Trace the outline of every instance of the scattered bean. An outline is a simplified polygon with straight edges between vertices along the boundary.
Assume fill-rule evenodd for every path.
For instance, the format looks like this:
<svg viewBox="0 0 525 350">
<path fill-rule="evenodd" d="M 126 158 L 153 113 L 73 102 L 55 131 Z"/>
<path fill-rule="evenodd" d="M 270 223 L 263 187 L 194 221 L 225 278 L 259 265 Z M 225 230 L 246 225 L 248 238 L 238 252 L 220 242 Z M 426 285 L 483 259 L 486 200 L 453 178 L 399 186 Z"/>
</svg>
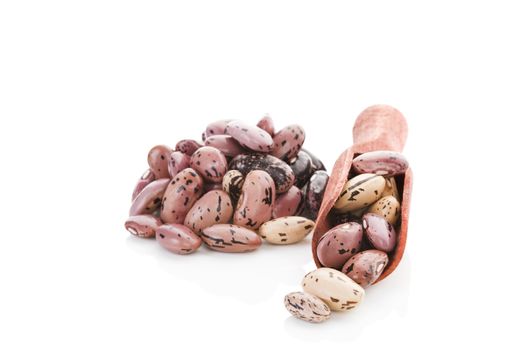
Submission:
<svg viewBox="0 0 525 350">
<path fill-rule="evenodd" d="M 331 311 L 324 301 L 314 295 L 304 292 L 293 292 L 285 295 L 284 303 L 287 310 L 295 317 L 299 319 L 314 323 L 322 322 L 328 319 L 331 315 Z"/>
<path fill-rule="evenodd" d="M 340 271 L 330 268 L 323 267 L 309 273 L 304 277 L 302 282 L 303 290 L 320 298 L 328 305 L 331 310 L 338 311 L 349 310 L 355 308 L 363 299 L 365 292 L 362 287 Z"/>
</svg>

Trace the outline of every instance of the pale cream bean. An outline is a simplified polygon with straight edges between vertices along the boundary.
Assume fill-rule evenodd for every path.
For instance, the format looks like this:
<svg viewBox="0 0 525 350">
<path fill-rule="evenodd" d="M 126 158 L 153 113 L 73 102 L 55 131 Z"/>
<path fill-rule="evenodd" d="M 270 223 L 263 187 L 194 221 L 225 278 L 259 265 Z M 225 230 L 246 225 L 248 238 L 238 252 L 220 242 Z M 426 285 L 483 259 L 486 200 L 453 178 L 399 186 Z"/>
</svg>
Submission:
<svg viewBox="0 0 525 350">
<path fill-rule="evenodd" d="M 401 199 L 400 194 L 399 194 L 395 177 L 389 177 L 385 179 L 386 181 L 385 187 L 382 194 L 381 193 L 381 197 L 392 196 L 394 196 L 400 203 Z"/>
<path fill-rule="evenodd" d="M 329 306 L 331 310 L 338 311 L 349 310 L 354 308 L 363 300 L 365 293 L 363 288 L 343 273 L 335 269 L 322 267 L 309 273 L 304 277 L 302 282 L 303 290 L 316 296 L 323 300 Z"/>
<path fill-rule="evenodd" d="M 395 225 L 399 219 L 400 213 L 400 204 L 398 200 L 393 196 L 387 196 L 380 199 L 368 208 L 367 213 L 374 213 L 383 216 L 391 225 Z"/>
<path fill-rule="evenodd" d="M 352 178 L 345 184 L 341 193 L 338 199 L 334 205 L 334 208 L 342 212 L 354 211 L 368 206 L 372 204 L 380 198 L 385 186 L 385 180 L 383 176 L 372 174 L 362 174 Z"/>
<path fill-rule="evenodd" d="M 299 216 L 289 216 L 275 219 L 265 222 L 259 229 L 259 234 L 268 242 L 274 244 L 283 245 L 296 243 L 304 239 L 312 230 L 315 224 L 313 221 Z"/>
</svg>

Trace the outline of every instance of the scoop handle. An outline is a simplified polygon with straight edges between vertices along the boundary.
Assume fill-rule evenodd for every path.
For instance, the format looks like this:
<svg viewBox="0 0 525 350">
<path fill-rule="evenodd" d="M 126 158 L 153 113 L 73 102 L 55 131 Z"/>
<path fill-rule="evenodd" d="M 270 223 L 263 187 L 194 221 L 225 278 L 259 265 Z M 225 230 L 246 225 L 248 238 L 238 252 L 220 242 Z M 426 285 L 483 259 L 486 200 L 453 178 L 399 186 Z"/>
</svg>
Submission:
<svg viewBox="0 0 525 350">
<path fill-rule="evenodd" d="M 358 117 L 354 123 L 353 132 L 353 139 L 354 143 L 352 148 L 354 153 L 362 153 L 380 150 L 389 150 L 398 152 L 402 152 L 405 144 L 408 132 L 408 128 L 406 120 L 399 110 L 387 105 L 375 105 L 365 109 Z"/>
</svg>

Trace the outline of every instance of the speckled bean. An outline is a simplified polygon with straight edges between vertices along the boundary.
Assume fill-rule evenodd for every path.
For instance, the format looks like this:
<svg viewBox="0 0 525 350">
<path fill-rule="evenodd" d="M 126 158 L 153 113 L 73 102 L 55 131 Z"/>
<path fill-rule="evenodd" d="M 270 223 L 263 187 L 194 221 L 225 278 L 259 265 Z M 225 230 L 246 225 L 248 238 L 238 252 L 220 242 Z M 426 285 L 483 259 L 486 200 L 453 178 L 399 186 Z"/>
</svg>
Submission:
<svg viewBox="0 0 525 350">
<path fill-rule="evenodd" d="M 274 136 L 275 131 L 273 119 L 268 115 L 266 115 L 261 118 L 257 124 L 257 126 L 265 131 L 272 137 Z"/>
<path fill-rule="evenodd" d="M 186 168 L 190 167 L 190 156 L 179 151 L 176 151 L 171 153 L 168 165 L 168 170 L 170 178 L 172 178 L 181 171 Z"/>
<path fill-rule="evenodd" d="M 164 223 L 171 223 L 182 224 L 187 213 L 202 193 L 203 187 L 203 181 L 196 171 L 190 168 L 186 168 L 176 175 L 169 184 L 166 190 L 162 201 L 161 212 L 161 218 Z"/>
<path fill-rule="evenodd" d="M 207 181 L 217 183 L 222 182 L 222 179 L 227 170 L 227 162 L 225 156 L 216 148 L 208 146 L 205 146 L 198 149 L 191 157 L 190 162 L 190 166 L 194 169 Z"/>
<path fill-rule="evenodd" d="M 228 193 L 234 205 L 237 203 L 240 196 L 242 190 L 242 186 L 244 182 L 244 176 L 240 171 L 236 170 L 230 170 L 223 176 L 222 189 L 227 193 Z"/>
<path fill-rule="evenodd" d="M 154 212 L 161 204 L 163 195 L 171 179 L 164 178 L 162 179 L 156 180 L 147 185 L 137 196 L 132 203 L 129 213 L 130 216 L 145 214 L 150 214 Z"/>
<path fill-rule="evenodd" d="M 197 235 L 184 225 L 178 224 L 166 224 L 159 227 L 156 231 L 156 239 L 164 248 L 174 253 L 184 255 L 192 253 L 200 247 L 202 241 Z"/>
<path fill-rule="evenodd" d="M 128 218 L 125 223 L 125 228 L 133 235 L 144 238 L 150 238 L 155 236 L 155 231 L 162 223 L 160 219 L 152 215 L 135 215 Z"/>
<path fill-rule="evenodd" d="M 307 185 L 304 189 L 305 203 L 306 210 L 307 216 L 314 221 L 317 217 L 318 212 L 321 205 L 324 194 L 329 178 L 328 172 L 320 170 L 315 172 L 311 177 Z"/>
<path fill-rule="evenodd" d="M 283 160 L 288 161 L 296 157 L 301 148 L 303 144 L 305 139 L 305 135 L 304 130 L 300 125 L 296 124 L 292 124 L 282 129 L 274 135 L 273 140 L 274 145 L 271 154 L 276 157 Z"/>
<path fill-rule="evenodd" d="M 322 322 L 328 319 L 331 315 L 331 311 L 327 304 L 319 298 L 309 293 L 303 292 L 293 292 L 286 295 L 284 299 L 285 308 L 295 317 L 302 320 L 314 323 Z"/>
<path fill-rule="evenodd" d="M 243 122 L 234 120 L 228 123 L 226 127 L 226 133 L 238 141 L 240 145 L 253 151 L 266 153 L 271 151 L 273 147 L 273 139 L 267 132 L 260 128 Z"/>
<path fill-rule="evenodd" d="M 341 271 L 362 287 L 365 288 L 375 282 L 380 276 L 388 263 L 388 255 L 382 251 L 376 250 L 367 250 L 358 253 L 351 257 L 344 265 Z"/>
<path fill-rule="evenodd" d="M 367 209 L 367 212 L 377 214 L 383 216 L 391 225 L 395 225 L 399 219 L 400 213 L 400 204 L 397 199 L 393 196 L 387 196 L 381 198 Z"/>
<path fill-rule="evenodd" d="M 167 146 L 163 145 L 157 145 L 150 150 L 148 154 L 148 163 L 152 172 L 154 173 L 156 179 L 169 178 L 168 165 L 171 153 L 174 151 Z"/>
<path fill-rule="evenodd" d="M 283 245 L 296 243 L 304 239 L 312 230 L 315 224 L 313 221 L 299 216 L 289 216 L 275 219 L 265 222 L 259 229 L 259 233 L 268 243 Z"/>
<path fill-rule="evenodd" d="M 320 238 L 317 248 L 317 257 L 323 266 L 339 269 L 343 266 L 348 259 L 359 251 L 363 236 L 363 230 L 361 225 L 354 222 L 350 222 L 333 227 Z"/>
<path fill-rule="evenodd" d="M 408 167 L 408 162 L 404 156 L 400 153 L 391 151 L 375 151 L 364 153 L 354 159 L 352 164 L 357 173 L 373 173 L 379 175 L 392 176 L 404 173 Z"/>
<path fill-rule="evenodd" d="M 295 176 L 290 166 L 283 161 L 277 158 L 267 154 L 264 155 L 260 154 L 244 154 L 236 157 L 230 162 L 230 169 L 239 170 L 244 175 L 253 170 L 264 170 L 271 176 L 275 184 L 277 193 L 284 193 L 295 183 Z"/>
<path fill-rule="evenodd" d="M 225 156 L 230 157 L 234 157 L 245 152 L 246 152 L 239 144 L 234 138 L 228 135 L 217 135 L 208 137 L 205 141 L 205 146 L 210 146 L 216 148 L 222 152 Z"/>
<path fill-rule="evenodd" d="M 311 158 L 308 154 L 300 150 L 296 157 L 291 160 L 289 164 L 295 176 L 295 186 L 302 188 L 308 181 L 312 175 L 314 171 Z"/>
<path fill-rule="evenodd" d="M 273 181 L 269 174 L 264 171 L 258 170 L 254 170 L 247 174 L 242 188 L 241 195 L 237 204 L 233 217 L 234 224 L 254 229 L 258 228 L 265 222 L 271 219 L 272 211 L 275 199 L 275 186 Z"/>
<path fill-rule="evenodd" d="M 187 214 L 184 223 L 185 227 L 186 226 L 196 233 L 200 233 L 205 228 L 215 224 L 228 223 L 232 216 L 233 212 L 233 207 L 229 195 L 225 192 L 221 190 L 213 190 L 206 193 L 199 199 L 195 203 Z"/>
<path fill-rule="evenodd" d="M 321 170 L 327 170 L 322 162 L 322 161 L 309 151 L 307 149 L 303 148 L 300 150 L 306 153 L 307 153 L 312 161 L 313 169 L 314 171 Z"/>
<path fill-rule="evenodd" d="M 150 183 L 155 180 L 155 176 L 153 172 L 149 169 L 148 169 L 141 177 L 137 182 L 133 192 L 132 195 L 132 201 L 136 198 L 141 191 Z"/>
<path fill-rule="evenodd" d="M 193 155 L 193 153 L 203 145 L 194 140 L 190 139 L 185 139 L 178 142 L 175 149 L 177 151 L 179 151 L 189 156 Z"/>
<path fill-rule="evenodd" d="M 372 204 L 380 198 L 385 186 L 385 180 L 383 176 L 372 174 L 361 174 L 352 178 L 344 185 L 343 190 L 340 195 L 334 206 L 337 210 L 346 212 L 349 211 L 354 211 L 368 206 Z"/>
<path fill-rule="evenodd" d="M 366 233 L 368 240 L 376 249 L 386 252 L 390 252 L 394 249 L 396 242 L 397 236 L 394 228 L 387 220 L 380 215 L 372 213 L 368 213 L 363 216 L 363 227 Z"/>
<path fill-rule="evenodd" d="M 399 194 L 395 177 L 387 177 L 389 178 L 385 178 L 386 182 L 385 187 L 380 197 L 393 196 L 400 202 L 401 198 Z"/>
<path fill-rule="evenodd" d="M 316 296 L 323 300 L 328 305 L 331 310 L 338 311 L 349 310 L 355 308 L 364 298 L 365 292 L 362 287 L 340 271 L 330 268 L 323 267 L 309 273 L 304 277 L 302 282 L 303 290 Z"/>
<path fill-rule="evenodd" d="M 228 123 L 232 121 L 232 119 L 227 119 L 223 120 L 219 120 L 209 124 L 206 128 L 204 133 L 203 134 L 203 141 L 204 141 L 209 137 L 217 135 L 222 135 L 227 134 L 225 130 Z"/>
<path fill-rule="evenodd" d="M 223 252 L 247 252 L 255 250 L 261 245 L 262 241 L 260 237 L 253 231 L 244 227 L 228 224 L 217 224 L 204 229 L 201 234 L 201 237 L 203 241 L 210 249 Z"/>
<path fill-rule="evenodd" d="M 295 186 L 292 186 L 288 191 L 284 193 L 277 196 L 273 210 L 272 218 L 277 218 L 287 216 L 293 216 L 298 214 L 302 208 L 304 202 L 301 190 Z"/>
</svg>

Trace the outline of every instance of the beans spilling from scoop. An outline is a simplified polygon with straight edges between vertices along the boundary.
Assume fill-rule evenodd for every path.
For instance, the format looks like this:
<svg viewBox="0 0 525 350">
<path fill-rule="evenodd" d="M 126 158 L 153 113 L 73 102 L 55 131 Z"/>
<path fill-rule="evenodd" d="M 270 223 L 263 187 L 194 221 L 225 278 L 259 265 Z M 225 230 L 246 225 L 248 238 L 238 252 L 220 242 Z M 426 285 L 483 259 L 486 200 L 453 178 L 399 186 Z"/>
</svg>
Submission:
<svg viewBox="0 0 525 350">
<path fill-rule="evenodd" d="M 365 294 L 364 289 L 376 282 L 389 262 L 389 254 L 394 251 L 397 243 L 397 229 L 401 211 L 401 200 L 396 181 L 396 176 L 404 174 L 408 168 L 408 162 L 402 154 L 390 151 L 375 151 L 362 154 L 353 159 L 349 177 L 328 216 L 332 227 L 319 238 L 316 254 L 322 266 L 306 275 L 302 281 L 303 292 L 294 292 L 286 295 L 284 302 L 287 310 L 294 316 L 300 319 L 316 323 L 324 321 L 330 317 L 331 311 L 351 310 L 361 302 Z"/>
<path fill-rule="evenodd" d="M 322 162 L 310 152 L 304 149 L 305 133 L 300 125 L 294 124 L 275 131 L 273 119 L 266 115 L 255 126 L 239 120 L 220 120 L 209 124 L 202 134 L 202 142 L 191 139 L 180 140 L 175 146 L 157 145 L 150 150 L 147 159 L 149 168 L 138 181 L 132 193 L 132 202 L 125 228 L 133 235 L 144 238 L 155 238 L 166 249 L 177 254 L 189 254 L 195 252 L 203 243 L 209 249 L 222 252 L 247 252 L 255 250 L 265 241 L 272 244 L 283 245 L 296 243 L 304 239 L 312 230 L 329 177 Z"/>
</svg>

